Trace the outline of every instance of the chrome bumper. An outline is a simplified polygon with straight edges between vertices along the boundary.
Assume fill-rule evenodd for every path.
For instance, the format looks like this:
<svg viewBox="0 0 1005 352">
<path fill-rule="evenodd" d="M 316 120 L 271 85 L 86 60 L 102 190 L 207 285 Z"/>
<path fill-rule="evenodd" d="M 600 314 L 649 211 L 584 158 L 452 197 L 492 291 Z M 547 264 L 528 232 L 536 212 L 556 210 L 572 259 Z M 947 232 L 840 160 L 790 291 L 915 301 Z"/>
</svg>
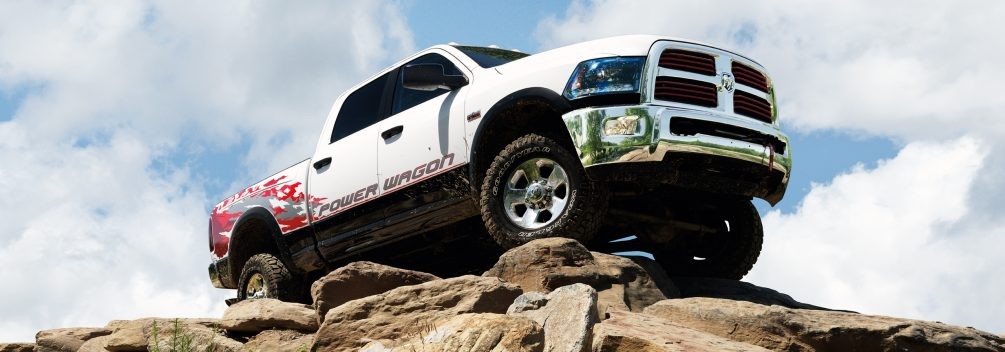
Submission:
<svg viewBox="0 0 1005 352">
<path fill-rule="evenodd" d="M 216 262 L 210 264 L 208 269 L 209 273 L 209 276 L 213 286 L 217 288 L 226 288 L 222 283 L 220 274 Z"/>
<path fill-rule="evenodd" d="M 791 168 L 790 150 L 787 136 L 774 125 L 744 117 L 725 113 L 714 113 L 678 107 L 645 104 L 641 105 L 586 108 L 572 111 L 562 116 L 584 166 L 588 170 L 592 167 L 617 163 L 662 162 L 667 155 L 676 153 L 699 154 L 732 159 L 762 165 L 766 173 L 770 171 L 781 173 L 780 183 L 771 195 L 761 197 L 775 204 L 781 197 L 787 185 Z M 672 120 L 676 127 L 683 122 L 705 126 L 697 132 L 681 133 L 671 127 Z M 631 131 L 631 123 L 624 122 L 637 121 L 635 128 Z"/>
</svg>

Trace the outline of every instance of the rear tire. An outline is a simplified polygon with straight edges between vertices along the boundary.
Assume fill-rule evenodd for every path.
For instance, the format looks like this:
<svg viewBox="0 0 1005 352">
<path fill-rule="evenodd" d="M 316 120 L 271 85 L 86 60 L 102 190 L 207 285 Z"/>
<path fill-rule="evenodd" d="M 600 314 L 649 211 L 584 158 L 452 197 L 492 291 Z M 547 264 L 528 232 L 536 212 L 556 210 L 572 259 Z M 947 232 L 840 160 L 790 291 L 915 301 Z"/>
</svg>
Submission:
<svg viewBox="0 0 1005 352">
<path fill-rule="evenodd" d="M 501 150 L 489 166 L 482 184 L 479 202 L 482 218 L 489 233 L 498 244 L 507 250 L 535 239 L 550 237 L 567 237 L 586 243 L 594 236 L 606 212 L 607 204 L 607 193 L 602 184 L 590 180 L 577 157 L 560 144 L 551 139 L 535 134 L 529 134 L 518 138 Z"/>
<path fill-rule="evenodd" d="M 286 301 L 295 301 L 298 297 L 297 293 L 298 283 L 296 279 L 281 260 L 271 254 L 261 253 L 253 256 L 245 263 L 239 280 L 238 291 L 238 300 L 265 298 L 271 298 Z"/>
<path fill-rule="evenodd" d="M 748 201 L 726 202 L 719 207 L 721 229 L 713 234 L 677 236 L 667 244 L 656 245 L 653 255 L 657 260 L 671 276 L 697 276 L 739 280 L 749 272 L 759 257 L 763 240 L 763 231 L 760 217 L 755 207 Z"/>
</svg>

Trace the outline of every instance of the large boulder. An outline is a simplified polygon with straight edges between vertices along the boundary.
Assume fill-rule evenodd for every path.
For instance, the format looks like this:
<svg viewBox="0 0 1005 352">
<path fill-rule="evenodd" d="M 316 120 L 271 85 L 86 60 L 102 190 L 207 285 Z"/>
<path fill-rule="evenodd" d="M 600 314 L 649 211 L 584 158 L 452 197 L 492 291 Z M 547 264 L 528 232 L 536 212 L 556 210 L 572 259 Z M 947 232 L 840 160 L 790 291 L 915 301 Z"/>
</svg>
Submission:
<svg viewBox="0 0 1005 352">
<path fill-rule="evenodd" d="M 803 351 L 1005 351 L 1005 340 L 997 336 L 970 328 L 963 328 L 939 323 L 835 311 L 797 309 L 715 298 L 687 298 L 661 301 L 645 309 L 646 314 L 673 321 L 678 324 L 731 339 L 758 345 L 773 350 Z"/>
<path fill-rule="evenodd" d="M 147 333 L 149 328 L 159 319 L 152 318 L 134 320 L 117 320 L 109 322 L 105 327 L 114 331 L 104 343 L 106 348 L 111 351 L 145 351 L 148 345 Z M 171 324 L 170 320 L 160 318 L 158 324 L 161 326 L 167 326 Z"/>
<path fill-rule="evenodd" d="M 252 299 L 239 302 L 228 307 L 219 323 L 220 327 L 227 331 L 246 334 L 259 332 L 270 329 L 283 329 L 313 332 L 317 330 L 319 325 L 315 316 L 315 312 L 310 306 L 302 304 L 285 302 L 274 299 Z"/>
<path fill-rule="evenodd" d="M 681 293 L 674 280 L 670 278 L 664 267 L 653 259 L 642 256 L 629 256 L 628 258 L 644 269 L 648 274 L 656 285 L 667 298 L 681 298 Z"/>
<path fill-rule="evenodd" d="M 77 352 L 105 352 L 109 351 L 107 348 L 107 343 L 111 336 L 109 335 L 105 335 L 90 339 L 83 343 Z"/>
<path fill-rule="evenodd" d="M 190 345 L 204 350 L 211 346 L 218 351 L 237 351 L 241 349 L 242 344 L 222 334 L 219 328 L 219 320 L 190 318 L 185 319 L 145 318 L 131 321 L 120 320 L 110 322 L 105 328 L 113 331 L 103 343 L 106 350 L 111 351 L 146 351 L 153 346 L 169 346 L 182 340 L 188 340 Z"/>
<path fill-rule="evenodd" d="M 266 330 L 251 338 L 243 347 L 243 351 L 263 351 L 286 352 L 297 352 L 309 350 L 314 338 L 314 334 L 305 334 L 300 332 L 289 330 Z"/>
<path fill-rule="evenodd" d="M 508 307 L 522 292 L 518 286 L 506 283 L 497 278 L 468 276 L 432 281 L 417 285 L 400 287 L 383 293 L 350 301 L 329 310 L 322 325 L 315 338 L 313 348 L 317 350 L 357 349 L 365 346 L 369 340 L 400 340 L 410 336 L 421 335 L 424 329 L 429 330 L 430 325 L 459 314 L 468 313 L 505 313 Z"/>
<path fill-rule="evenodd" d="M 320 323 L 323 322 L 324 316 L 330 309 L 352 300 L 385 292 L 398 287 L 414 285 L 440 279 L 433 275 L 421 272 L 402 269 L 366 261 L 357 261 L 344 266 L 329 273 L 312 284 L 311 293 Z"/>
<path fill-rule="evenodd" d="M 699 297 L 719 298 L 744 301 L 766 305 L 777 305 L 790 308 L 828 310 L 828 309 L 796 301 L 790 296 L 768 288 L 758 286 L 745 282 L 734 280 L 716 278 L 694 277 L 674 277 L 673 280 L 680 293 L 680 298 Z"/>
<path fill-rule="evenodd" d="M 73 352 L 79 350 L 82 345 L 87 341 L 94 338 L 111 334 L 113 332 L 104 328 L 63 328 L 59 329 L 55 329 L 39 331 L 36 335 L 35 350 L 42 352 L 49 352 L 66 351 Z"/>
<path fill-rule="evenodd" d="M 551 352 L 583 352 L 589 348 L 589 340 L 592 327 L 598 320 L 597 311 L 597 292 L 591 287 L 584 284 L 574 284 L 561 287 L 546 295 L 536 292 L 529 292 L 517 298 L 508 310 L 506 314 L 527 317 L 543 327 L 545 335 L 545 350 Z"/>
<path fill-rule="evenodd" d="M 640 311 L 646 306 L 666 298 L 664 294 L 644 269 L 627 258 L 589 251 L 577 241 L 565 238 L 546 238 L 532 241 L 510 250 L 503 254 L 495 265 L 482 275 L 488 277 L 498 277 L 520 286 L 525 291 L 549 292 L 560 287 L 576 283 L 582 283 L 593 287 L 598 293 L 598 307 L 602 313 L 612 309 Z"/>
<path fill-rule="evenodd" d="M 592 344 L 594 352 L 663 352 L 676 351 L 699 352 L 739 351 L 768 351 L 761 347 L 731 340 L 707 333 L 691 329 L 677 325 L 672 322 L 643 314 L 617 311 L 611 313 L 611 317 L 594 326 Z"/>
<path fill-rule="evenodd" d="M 360 351 L 373 352 L 413 352 L 417 351 L 430 352 L 484 352 L 517 351 L 536 352 L 545 351 L 544 333 L 540 326 L 527 318 L 489 313 L 479 313 L 475 314 L 462 314 L 432 325 L 421 335 L 402 341 L 371 341 Z"/>
<path fill-rule="evenodd" d="M 0 343 L 0 352 L 33 352 L 35 347 L 34 343 Z"/>
</svg>

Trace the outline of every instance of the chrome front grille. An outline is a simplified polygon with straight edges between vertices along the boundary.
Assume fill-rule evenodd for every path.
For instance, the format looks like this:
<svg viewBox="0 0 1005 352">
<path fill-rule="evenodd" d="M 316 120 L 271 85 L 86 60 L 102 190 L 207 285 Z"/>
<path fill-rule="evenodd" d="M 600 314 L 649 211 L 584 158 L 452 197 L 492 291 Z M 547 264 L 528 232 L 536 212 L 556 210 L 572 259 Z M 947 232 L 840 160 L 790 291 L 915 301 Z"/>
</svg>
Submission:
<svg viewBox="0 0 1005 352">
<path fill-rule="evenodd" d="M 658 42 L 657 54 L 652 54 L 651 59 L 658 59 L 656 67 L 650 68 L 651 86 L 651 98 L 657 101 L 696 106 L 739 115 L 766 123 L 772 123 L 775 117 L 773 90 L 770 79 L 752 61 L 735 54 L 701 45 L 676 42 L 665 42 L 661 47 Z"/>
</svg>

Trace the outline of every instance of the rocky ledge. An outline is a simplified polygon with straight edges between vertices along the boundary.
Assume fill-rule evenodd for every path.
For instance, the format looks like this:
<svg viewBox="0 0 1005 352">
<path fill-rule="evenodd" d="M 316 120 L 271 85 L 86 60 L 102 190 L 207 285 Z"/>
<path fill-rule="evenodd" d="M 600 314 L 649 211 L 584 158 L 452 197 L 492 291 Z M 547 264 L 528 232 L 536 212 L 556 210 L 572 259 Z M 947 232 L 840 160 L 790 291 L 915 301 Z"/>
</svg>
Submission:
<svg viewBox="0 0 1005 352">
<path fill-rule="evenodd" d="M 313 306 L 267 299 L 239 302 L 229 307 L 221 319 L 169 319 L 155 318 L 110 322 L 105 327 L 53 329 L 39 332 L 34 343 L 0 344 L 0 351 L 501 351 L 782 351 L 1005 351 L 1004 337 L 973 329 L 932 322 L 868 315 L 828 309 L 799 302 L 784 294 L 744 282 L 704 278 L 669 278 L 657 264 L 644 258 L 631 259 L 590 251 L 571 239 L 552 238 L 534 241 L 504 253 L 493 267 L 482 275 L 447 278 L 368 262 L 355 262 L 326 275 L 312 285 Z"/>
</svg>

